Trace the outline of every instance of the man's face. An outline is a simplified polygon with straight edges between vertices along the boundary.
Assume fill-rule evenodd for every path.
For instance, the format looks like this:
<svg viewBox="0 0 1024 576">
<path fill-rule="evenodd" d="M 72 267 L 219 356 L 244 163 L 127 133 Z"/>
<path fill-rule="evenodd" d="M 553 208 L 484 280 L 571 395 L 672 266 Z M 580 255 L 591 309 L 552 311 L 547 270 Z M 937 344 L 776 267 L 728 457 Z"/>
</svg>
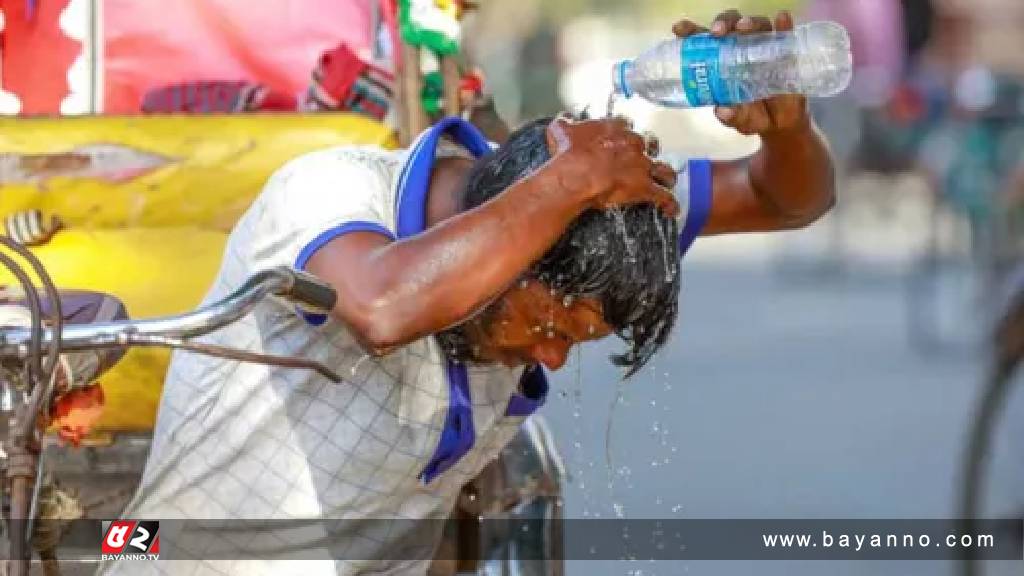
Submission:
<svg viewBox="0 0 1024 576">
<path fill-rule="evenodd" d="M 475 349 L 475 356 L 483 360 L 495 361 L 510 366 L 540 364 L 555 371 L 563 365 L 572 346 L 581 342 L 603 338 L 613 331 L 604 320 L 600 304 L 596 299 L 563 297 L 536 280 L 527 280 L 515 286 L 500 298 L 483 314 L 466 324 L 466 332 Z"/>
</svg>

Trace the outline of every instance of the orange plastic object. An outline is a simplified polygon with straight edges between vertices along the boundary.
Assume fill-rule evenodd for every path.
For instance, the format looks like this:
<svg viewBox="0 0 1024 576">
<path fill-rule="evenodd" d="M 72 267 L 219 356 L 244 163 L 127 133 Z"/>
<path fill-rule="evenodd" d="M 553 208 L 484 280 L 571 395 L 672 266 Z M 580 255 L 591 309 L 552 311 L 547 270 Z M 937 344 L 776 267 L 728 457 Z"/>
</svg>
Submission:
<svg viewBox="0 0 1024 576">
<path fill-rule="evenodd" d="M 96 383 L 83 388 L 77 388 L 59 397 L 51 409 L 51 426 L 56 429 L 61 439 L 77 447 L 85 436 L 97 425 L 102 415 L 105 402 L 104 394 L 100 385 Z"/>
</svg>

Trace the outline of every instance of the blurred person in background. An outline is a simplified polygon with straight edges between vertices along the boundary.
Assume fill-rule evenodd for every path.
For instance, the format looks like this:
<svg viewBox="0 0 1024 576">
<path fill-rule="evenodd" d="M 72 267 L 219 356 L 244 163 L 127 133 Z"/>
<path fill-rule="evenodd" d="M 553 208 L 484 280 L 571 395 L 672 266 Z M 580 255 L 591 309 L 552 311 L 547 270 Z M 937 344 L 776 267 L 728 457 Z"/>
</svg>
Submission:
<svg viewBox="0 0 1024 576">
<path fill-rule="evenodd" d="M 854 72 L 850 88 L 835 97 L 813 100 L 812 107 L 814 117 L 828 137 L 837 164 L 842 188 L 845 181 L 866 165 L 876 168 L 883 163 L 887 169 L 895 155 L 888 153 L 887 141 L 875 142 L 878 130 L 872 130 L 877 111 L 883 107 L 902 79 L 907 55 L 906 29 L 904 16 L 909 0 L 812 0 L 806 4 L 803 16 L 808 21 L 830 20 L 841 24 L 849 32 L 853 54 Z M 827 242 L 823 261 L 813 263 L 813 272 L 838 272 L 844 269 L 847 238 L 843 220 L 848 201 L 857 202 L 864 198 L 847 198 L 838 204 L 829 221 Z M 793 262 L 793 250 L 781 255 L 780 263 L 790 269 Z"/>
<path fill-rule="evenodd" d="M 1005 227 L 1019 210 L 1024 140 L 1024 84 L 1013 66 L 998 66 L 980 50 L 980 39 L 988 33 L 972 4 L 955 0 L 936 1 L 932 36 L 915 62 L 906 82 L 889 107 L 892 125 L 905 129 L 911 135 L 909 141 L 916 150 L 917 165 L 925 171 L 943 205 L 964 218 L 970 227 L 971 250 L 977 262 L 986 263 L 991 280 L 997 282 L 1009 254 Z"/>
</svg>

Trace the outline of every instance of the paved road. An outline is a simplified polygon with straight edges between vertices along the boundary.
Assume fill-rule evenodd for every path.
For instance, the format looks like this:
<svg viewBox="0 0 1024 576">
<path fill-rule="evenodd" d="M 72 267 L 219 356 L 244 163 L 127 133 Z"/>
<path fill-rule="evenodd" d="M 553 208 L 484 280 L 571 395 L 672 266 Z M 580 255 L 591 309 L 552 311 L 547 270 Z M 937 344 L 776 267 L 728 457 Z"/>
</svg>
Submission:
<svg viewBox="0 0 1024 576">
<path fill-rule="evenodd" d="M 625 401 L 613 410 L 610 469 L 606 462 L 605 431 L 617 387 L 615 373 L 604 359 L 614 345 L 594 345 L 583 352 L 578 373 L 581 389 L 578 405 L 571 392 L 577 385 L 577 369 L 572 365 L 556 376 L 556 388 L 570 394 L 556 394 L 545 411 L 575 479 L 567 491 L 568 517 L 614 517 L 616 502 L 628 518 L 923 518 L 952 516 L 961 449 L 981 370 L 980 354 L 969 349 L 927 358 L 912 351 L 906 338 L 904 282 L 900 272 L 855 271 L 840 279 L 788 282 L 761 262 L 715 264 L 710 257 L 687 266 L 681 324 L 672 342 L 650 368 L 621 387 Z M 644 574 L 868 574 L 933 575 L 952 574 L 951 566 L 938 563 L 798 563 L 682 562 L 669 564 L 576 562 L 570 574 L 622 574 L 639 569 Z M 991 512 L 1005 516 L 1024 510 L 1024 391 L 1014 395 L 1010 413 L 1001 428 L 993 469 Z M 995 573 L 1022 573 L 1024 565 L 1003 563 Z"/>
</svg>

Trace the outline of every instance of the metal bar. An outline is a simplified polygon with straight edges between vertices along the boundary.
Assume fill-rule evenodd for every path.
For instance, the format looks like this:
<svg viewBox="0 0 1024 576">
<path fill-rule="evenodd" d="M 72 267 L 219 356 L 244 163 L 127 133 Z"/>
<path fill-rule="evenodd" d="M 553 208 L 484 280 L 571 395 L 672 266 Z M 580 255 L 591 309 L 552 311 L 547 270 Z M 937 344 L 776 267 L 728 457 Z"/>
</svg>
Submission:
<svg viewBox="0 0 1024 576">
<path fill-rule="evenodd" d="M 30 564 L 30 552 L 27 541 L 22 536 L 26 527 L 29 504 L 28 499 L 31 492 L 30 479 L 22 476 L 16 476 L 11 479 L 11 511 L 10 526 L 11 530 L 10 545 L 10 576 L 28 576 Z M 12 536 L 16 533 L 20 536 Z"/>
<path fill-rule="evenodd" d="M 134 334 L 129 337 L 131 346 L 152 346 L 179 349 L 232 360 L 284 367 L 313 370 L 335 383 L 339 383 L 343 381 L 341 377 L 321 363 L 306 359 L 257 353 L 204 343 L 190 342 L 179 339 L 160 336 Z"/>
<path fill-rule="evenodd" d="M 265 297 L 272 294 L 284 294 L 290 290 L 294 280 L 292 273 L 286 269 L 275 269 L 257 273 L 232 294 L 222 300 L 188 314 L 148 320 L 71 325 L 64 328 L 60 344 L 64 351 L 81 351 L 128 345 L 133 337 L 150 335 L 177 338 L 195 337 L 212 332 L 233 322 L 246 315 Z M 30 330 L 22 328 L 14 328 L 0 332 L 0 357 L 23 358 L 27 355 L 27 344 L 30 339 Z M 42 342 L 45 347 L 53 341 L 53 331 L 46 328 L 43 332 Z"/>
<path fill-rule="evenodd" d="M 411 130 L 409 113 L 407 101 L 408 86 L 406 84 L 404 69 L 405 68 L 403 51 L 405 51 L 404 42 L 399 40 L 398 45 L 400 66 L 396 72 L 395 79 L 396 92 L 394 104 L 395 105 L 398 133 L 399 146 L 404 147 L 408 147 L 411 143 Z"/>
<path fill-rule="evenodd" d="M 440 63 L 443 82 L 444 104 L 444 108 L 446 116 L 457 116 L 461 114 L 461 105 L 460 90 L 461 76 L 459 72 L 458 62 L 454 55 L 440 56 Z"/>
<path fill-rule="evenodd" d="M 401 80 L 404 85 L 403 98 L 407 120 L 409 144 L 418 135 L 429 126 L 421 99 L 423 84 L 420 61 L 420 48 L 406 44 L 402 42 L 402 55 Z"/>
<path fill-rule="evenodd" d="M 89 56 L 89 82 L 90 86 L 89 103 L 89 113 L 94 115 L 99 113 L 99 95 L 102 91 L 99 72 L 101 64 L 99 60 L 100 51 L 99 47 L 102 42 L 102 37 L 99 22 L 99 0 L 90 0 L 89 11 L 89 29 L 87 37 Z"/>
<path fill-rule="evenodd" d="M 35 519 L 38 513 L 38 502 L 42 484 L 43 476 L 43 457 L 45 453 L 45 446 L 40 445 L 39 453 L 37 457 L 36 466 L 36 473 L 33 484 L 29 507 L 29 515 L 26 524 L 24 537 L 27 542 L 31 542 L 33 531 L 34 531 Z"/>
</svg>

